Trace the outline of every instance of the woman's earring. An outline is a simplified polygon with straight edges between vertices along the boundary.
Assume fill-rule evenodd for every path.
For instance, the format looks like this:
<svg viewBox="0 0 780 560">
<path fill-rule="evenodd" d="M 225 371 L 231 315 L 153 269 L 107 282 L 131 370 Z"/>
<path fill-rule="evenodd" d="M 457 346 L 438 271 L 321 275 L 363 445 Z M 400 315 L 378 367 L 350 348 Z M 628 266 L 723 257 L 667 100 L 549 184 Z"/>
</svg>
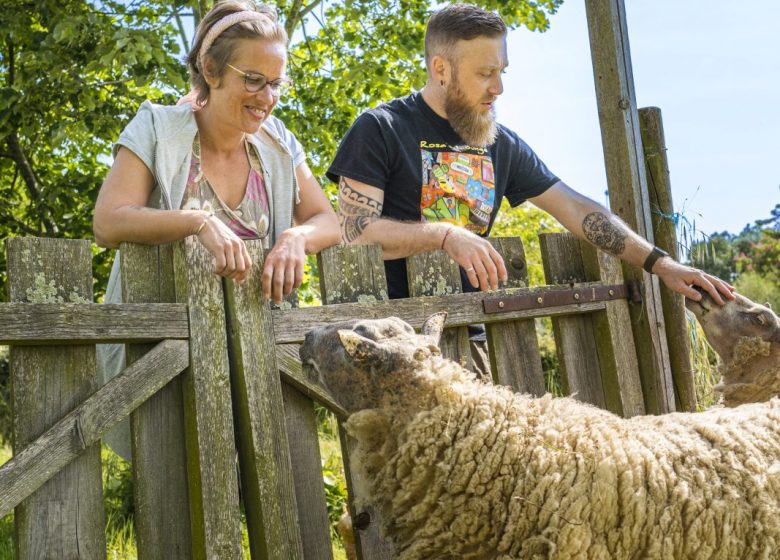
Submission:
<svg viewBox="0 0 780 560">
<path fill-rule="evenodd" d="M 444 86 L 444 80 L 440 80 L 440 84 L 443 88 Z"/>
</svg>

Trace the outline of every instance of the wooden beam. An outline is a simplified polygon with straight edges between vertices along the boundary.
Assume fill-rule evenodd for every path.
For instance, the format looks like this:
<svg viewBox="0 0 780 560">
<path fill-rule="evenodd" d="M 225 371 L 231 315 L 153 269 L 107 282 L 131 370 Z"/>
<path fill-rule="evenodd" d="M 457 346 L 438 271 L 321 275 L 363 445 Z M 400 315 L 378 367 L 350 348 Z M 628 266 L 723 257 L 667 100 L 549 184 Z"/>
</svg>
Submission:
<svg viewBox="0 0 780 560">
<path fill-rule="evenodd" d="M 193 235 L 177 244 L 174 250 L 174 269 L 176 300 L 187 304 L 192 334 L 190 341 L 190 368 L 182 375 L 185 415 L 185 431 L 190 512 L 194 559 L 217 558 L 227 560 L 242 559 L 240 517 L 234 424 L 233 420 L 223 291 L 220 277 L 212 273 L 212 256 Z"/>
<path fill-rule="evenodd" d="M 341 321 L 356 319 L 374 319 L 392 316 L 399 317 L 415 328 L 420 328 L 427 317 L 441 311 L 449 312 L 446 325 L 454 327 L 475 323 L 496 323 L 510 320 L 593 312 L 604 308 L 604 302 L 580 303 L 556 307 L 515 311 L 504 313 L 485 313 L 481 304 L 485 294 L 479 293 L 454 294 L 387 301 L 380 300 L 363 303 L 345 303 L 304 308 L 273 311 L 274 332 L 277 344 L 300 343 L 311 329 Z M 524 288 L 501 290 L 490 293 L 491 297 L 501 294 L 542 294 L 546 291 L 560 289 L 560 286 L 548 286 L 532 289 Z M 602 283 L 584 283 L 576 287 L 596 286 Z"/>
<path fill-rule="evenodd" d="M 242 286 L 228 280 L 224 281 L 226 322 L 231 365 L 231 384 L 235 422 L 239 445 L 240 471 L 250 547 L 253 558 L 282 558 L 297 560 L 303 559 L 303 551 L 295 495 L 281 384 L 277 365 L 269 303 L 258 296 L 262 291 L 262 271 L 264 256 L 261 241 L 246 242 L 253 265 L 252 274 Z"/>
<path fill-rule="evenodd" d="M 16 544 L 16 559 L 98 557 L 105 554 L 105 519 L 102 488 L 100 445 L 95 443 L 20 503 L 15 510 Z M 11 376 L 14 443 L 15 450 L 21 450 L 44 433 L 97 389 L 95 346 L 54 346 L 24 347 L 12 346 L 9 359 Z M 8 300 L 14 302 L 54 302 L 67 300 L 92 301 L 91 243 L 85 240 L 23 238 L 7 239 L 8 264 Z"/>
<path fill-rule="evenodd" d="M 586 0 L 586 6 L 595 83 L 611 210 L 620 217 L 636 232 L 650 241 L 654 242 L 642 143 L 634 87 L 626 21 L 624 0 Z M 623 264 L 623 272 L 625 280 L 641 282 L 643 293 L 643 303 L 629 306 L 646 408 L 651 413 L 663 413 L 675 410 L 673 387 L 658 278 L 635 267 Z"/>
<path fill-rule="evenodd" d="M 495 383 L 511 387 L 517 392 L 541 396 L 546 392 L 544 375 L 534 319 L 530 318 L 496 323 L 490 323 L 485 326 L 490 354 L 492 375 Z M 488 239 L 504 259 L 508 274 L 507 286 L 515 288 L 526 287 L 528 283 L 528 272 L 522 239 L 515 237 L 495 238 Z"/>
<path fill-rule="evenodd" d="M 112 342 L 147 342 L 168 339 L 187 339 L 189 335 L 186 304 L 130 304 L 58 303 L 0 303 L 0 345 L 13 345 L 90 344 Z"/>
<path fill-rule="evenodd" d="M 102 435 L 187 367 L 189 362 L 188 342 L 171 340 L 161 342 L 152 350 L 109 382 L 0 467 L 0 517 L 4 516 L 93 444 L 98 443 Z"/>
<path fill-rule="evenodd" d="M 182 560 L 189 560 L 193 557 L 186 461 L 182 376 L 176 376 L 135 410 L 130 416 L 134 483 L 133 492 L 137 550 L 139 558 L 156 558 L 162 550 L 170 557 Z M 126 304 L 147 303 L 165 303 L 175 301 L 172 245 L 153 246 L 137 244 L 122 244 L 120 250 L 122 299 Z M 143 357 L 150 349 L 150 344 L 128 344 L 126 348 L 126 360 L 128 365 Z M 188 332 L 188 321 L 185 317 L 181 322 Z M 182 308 L 186 315 L 186 305 L 172 304 Z"/>
<path fill-rule="evenodd" d="M 679 259 L 676 224 L 661 112 L 657 107 L 639 108 L 639 113 L 652 217 L 652 226 L 657 245 L 668 252 L 675 260 Z M 663 311 L 666 324 L 666 338 L 669 350 L 670 365 L 675 388 L 676 406 L 678 410 L 691 412 L 696 410 L 697 404 L 690 342 L 684 296 L 668 289 L 665 285 L 660 285 Z"/>
</svg>

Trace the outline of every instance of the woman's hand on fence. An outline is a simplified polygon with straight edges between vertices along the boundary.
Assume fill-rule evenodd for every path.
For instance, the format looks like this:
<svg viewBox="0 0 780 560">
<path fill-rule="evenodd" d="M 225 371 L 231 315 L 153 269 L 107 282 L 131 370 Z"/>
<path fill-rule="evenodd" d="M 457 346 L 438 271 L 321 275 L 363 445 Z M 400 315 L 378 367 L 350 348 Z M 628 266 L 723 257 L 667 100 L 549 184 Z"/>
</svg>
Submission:
<svg viewBox="0 0 780 560">
<path fill-rule="evenodd" d="M 213 214 L 205 218 L 196 234 L 199 240 L 214 257 L 214 272 L 221 276 L 234 280 L 239 283 L 244 283 L 248 277 L 251 270 L 252 261 L 245 244 L 232 230 Z"/>
<path fill-rule="evenodd" d="M 508 276 L 503 259 L 500 255 L 487 240 L 469 231 L 462 227 L 452 226 L 443 239 L 442 247 L 454 261 L 464 268 L 470 283 L 475 287 L 479 287 L 481 291 L 495 290 L 499 288 L 499 282 L 506 282 Z"/>
<path fill-rule="evenodd" d="M 269 299 L 278 304 L 282 303 L 282 298 L 298 288 L 302 281 L 306 254 L 305 250 L 306 240 L 305 234 L 298 228 L 294 227 L 284 231 L 279 237 L 273 248 L 266 257 L 263 268 L 262 283 L 262 295 L 264 299 Z"/>
</svg>

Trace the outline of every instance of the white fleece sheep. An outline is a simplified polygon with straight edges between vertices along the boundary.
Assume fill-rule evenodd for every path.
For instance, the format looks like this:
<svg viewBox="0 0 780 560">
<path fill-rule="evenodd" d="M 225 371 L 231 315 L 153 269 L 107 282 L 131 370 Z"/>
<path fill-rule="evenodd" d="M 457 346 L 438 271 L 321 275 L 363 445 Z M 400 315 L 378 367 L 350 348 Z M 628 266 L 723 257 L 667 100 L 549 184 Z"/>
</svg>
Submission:
<svg viewBox="0 0 780 560">
<path fill-rule="evenodd" d="M 429 319 L 420 336 L 398 318 L 343 323 L 311 331 L 301 349 L 302 362 L 318 371 L 320 379 L 351 414 L 345 428 L 358 442 L 350 462 L 364 485 L 357 494 L 379 509 L 384 532 L 393 540 L 399 559 L 671 559 L 780 558 L 780 401 L 687 414 L 626 419 L 569 398 L 534 398 L 480 382 L 471 372 L 441 357 L 436 346 L 444 318 L 439 314 Z"/>
</svg>

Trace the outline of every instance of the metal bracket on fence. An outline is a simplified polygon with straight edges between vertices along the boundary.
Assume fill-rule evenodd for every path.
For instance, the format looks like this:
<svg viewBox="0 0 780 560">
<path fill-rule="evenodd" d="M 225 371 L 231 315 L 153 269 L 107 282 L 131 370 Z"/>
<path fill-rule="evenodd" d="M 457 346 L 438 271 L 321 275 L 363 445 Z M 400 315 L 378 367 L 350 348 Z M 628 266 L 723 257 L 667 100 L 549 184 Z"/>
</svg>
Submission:
<svg viewBox="0 0 780 560">
<path fill-rule="evenodd" d="M 580 303 L 589 303 L 607 301 L 627 298 L 634 302 L 641 299 L 641 294 L 634 283 L 593 286 L 574 288 L 546 290 L 530 294 L 488 297 L 483 300 L 483 307 L 486 314 L 504 313 L 514 311 L 555 307 Z"/>
</svg>

